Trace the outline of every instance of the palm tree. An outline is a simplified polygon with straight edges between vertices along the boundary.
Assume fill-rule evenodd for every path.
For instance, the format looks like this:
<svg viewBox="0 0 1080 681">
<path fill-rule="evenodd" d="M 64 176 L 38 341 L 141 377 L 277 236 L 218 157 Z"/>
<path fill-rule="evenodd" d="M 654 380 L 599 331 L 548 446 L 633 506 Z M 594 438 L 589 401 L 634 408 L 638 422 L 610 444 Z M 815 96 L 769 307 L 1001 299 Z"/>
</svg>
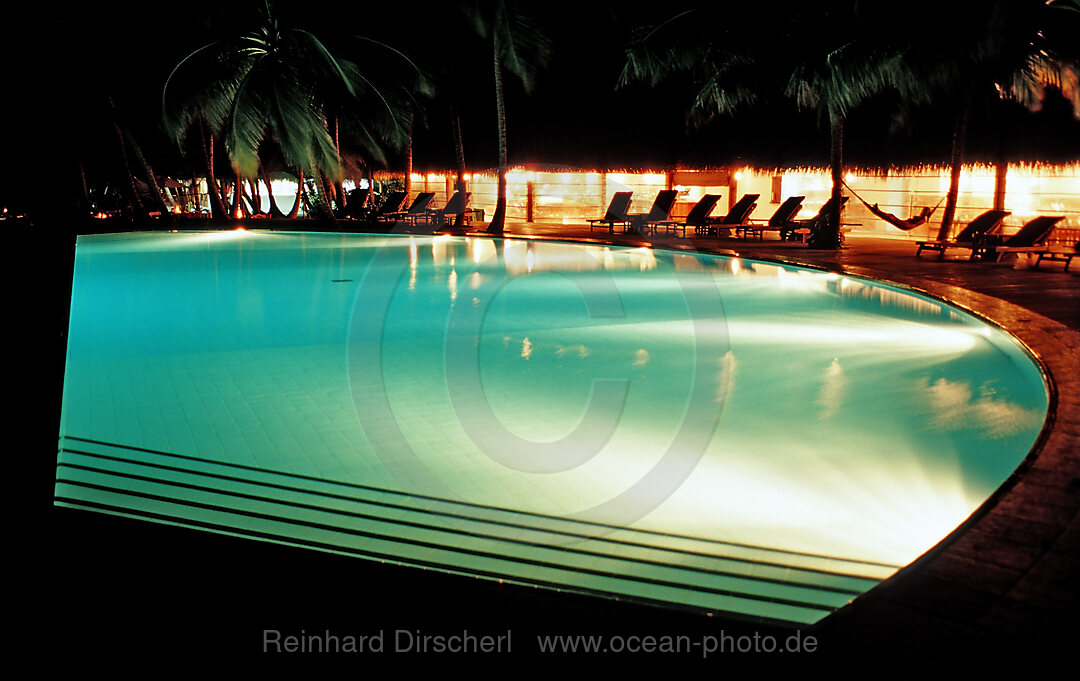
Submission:
<svg viewBox="0 0 1080 681">
<path fill-rule="evenodd" d="M 906 80 L 905 65 L 892 43 L 882 35 L 872 35 L 871 27 L 879 24 L 861 22 L 857 2 L 831 2 L 826 10 L 797 18 L 798 25 L 812 28 L 807 34 L 810 39 L 803 41 L 785 90 L 800 108 L 816 110 L 819 120 L 827 121 L 829 127 L 832 210 L 825 223 L 811 238 L 810 247 L 833 249 L 840 247 L 840 221 L 843 178 L 843 137 L 845 120 L 853 109 L 871 97 Z"/>
<path fill-rule="evenodd" d="M 643 81 L 655 84 L 677 73 L 690 74 L 695 88 L 690 110 L 690 122 L 700 126 L 718 114 L 726 114 L 780 96 L 792 99 L 800 109 L 814 110 L 829 130 L 830 146 L 829 159 L 835 210 L 812 236 L 812 247 L 837 249 L 840 244 L 840 196 L 842 187 L 844 121 L 853 108 L 899 79 L 898 72 L 905 66 L 890 43 L 875 35 L 878 27 L 861 19 L 856 0 L 834 0 L 825 4 L 777 3 L 742 9 L 744 16 L 734 16 L 732 8 L 709 5 L 686 11 L 655 27 L 640 30 L 629 46 L 620 85 Z"/>
<path fill-rule="evenodd" d="M 500 233 L 504 230 L 507 196 L 507 185 L 506 176 L 508 169 L 506 114 L 503 77 L 504 69 L 518 78 L 528 93 L 535 83 L 536 73 L 546 61 L 550 51 L 550 42 L 529 15 L 521 10 L 519 4 L 510 0 L 492 0 L 488 2 L 477 2 L 467 10 L 479 35 L 491 41 L 494 72 L 498 146 L 498 194 L 496 208 L 488 228 L 489 232 Z"/>
<path fill-rule="evenodd" d="M 180 61 L 169 76 L 163 92 L 163 109 L 167 128 L 182 145 L 189 131 L 205 125 L 212 139 L 221 137 L 238 178 L 258 178 L 260 161 L 268 146 L 300 177 L 308 174 L 325 187 L 341 180 L 343 167 L 338 133 L 344 128 L 370 156 L 382 160 L 384 146 L 398 146 L 407 135 L 402 125 L 410 95 L 406 88 L 383 88 L 354 61 L 333 50 L 308 30 L 281 24 L 267 0 L 259 14 L 257 24 L 247 32 L 202 46 Z M 417 68 L 399 51 L 366 38 L 354 37 L 357 46 L 377 48 L 412 68 L 415 79 L 407 84 L 423 89 L 425 82 Z"/>
<path fill-rule="evenodd" d="M 363 57 L 366 62 L 379 64 L 378 77 L 359 68 L 359 60 L 341 61 L 349 79 L 355 85 L 352 91 L 336 87 L 325 93 L 324 106 L 333 122 L 334 140 L 340 159 L 343 155 L 341 138 L 350 140 L 359 159 L 357 163 L 366 169 L 370 179 L 373 164 L 387 164 L 386 150 L 407 150 L 411 145 L 414 126 L 425 122 L 425 103 L 420 99 L 434 96 L 434 88 L 427 73 L 409 56 L 390 45 L 361 36 L 351 36 L 350 52 Z"/>
<path fill-rule="evenodd" d="M 1072 101 L 1074 113 L 1080 116 L 1077 47 L 1080 43 L 1080 4 L 1075 0 L 969 0 L 942 7 L 940 3 L 923 2 L 923 8 L 913 7 L 895 19 L 894 30 L 908 36 L 905 53 L 911 85 L 906 94 L 921 92 L 923 101 L 932 93 L 935 104 L 944 104 L 953 111 L 954 120 L 949 158 L 950 182 L 938 238 L 946 240 L 952 227 L 958 200 L 960 173 L 964 158 L 969 119 L 978 105 L 991 110 L 999 100 L 1014 100 L 1032 109 L 1039 108 L 1049 86 L 1055 88 Z M 903 26 L 904 17 L 926 16 L 930 11 L 940 19 L 918 29 Z"/>
</svg>

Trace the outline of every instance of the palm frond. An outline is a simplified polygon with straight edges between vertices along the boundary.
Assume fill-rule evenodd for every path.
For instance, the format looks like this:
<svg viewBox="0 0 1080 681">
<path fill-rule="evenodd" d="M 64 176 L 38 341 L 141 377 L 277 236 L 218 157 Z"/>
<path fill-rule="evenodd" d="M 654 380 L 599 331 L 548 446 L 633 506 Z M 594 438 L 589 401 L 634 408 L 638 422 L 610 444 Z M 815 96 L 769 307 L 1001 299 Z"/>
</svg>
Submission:
<svg viewBox="0 0 1080 681">
<path fill-rule="evenodd" d="M 231 163 L 242 176 L 255 177 L 262 153 L 279 153 L 285 163 L 310 174 L 321 173 L 340 181 L 342 166 L 337 144 L 328 127 L 328 118 L 345 127 L 371 158 L 385 160 L 384 147 L 398 144 L 405 136 L 401 122 L 408 118 L 407 110 L 418 105 L 412 94 L 430 92 L 430 83 L 417 65 L 402 52 L 376 40 L 358 39 L 366 48 L 377 47 L 409 70 L 407 78 L 380 80 L 359 66 L 360 62 L 335 49 L 306 29 L 279 26 L 268 1 L 257 25 L 232 38 L 211 43 L 191 52 L 172 69 L 162 94 L 163 119 L 167 130 L 182 145 L 188 131 L 205 122 L 213 135 L 222 137 Z"/>
<path fill-rule="evenodd" d="M 498 0 L 495 4 L 491 30 L 500 33 L 501 57 L 503 67 L 518 78 L 527 92 L 531 91 L 535 83 L 536 74 L 542 69 L 550 55 L 551 43 L 532 17 L 511 0 Z"/>
<path fill-rule="evenodd" d="M 260 93 L 264 89 L 262 81 L 262 70 L 256 66 L 248 70 L 231 98 L 232 106 L 229 114 L 225 137 L 226 149 L 238 174 L 244 177 L 250 178 L 257 176 L 259 161 L 259 148 L 265 137 L 268 126 L 265 115 L 265 99 Z"/>
</svg>

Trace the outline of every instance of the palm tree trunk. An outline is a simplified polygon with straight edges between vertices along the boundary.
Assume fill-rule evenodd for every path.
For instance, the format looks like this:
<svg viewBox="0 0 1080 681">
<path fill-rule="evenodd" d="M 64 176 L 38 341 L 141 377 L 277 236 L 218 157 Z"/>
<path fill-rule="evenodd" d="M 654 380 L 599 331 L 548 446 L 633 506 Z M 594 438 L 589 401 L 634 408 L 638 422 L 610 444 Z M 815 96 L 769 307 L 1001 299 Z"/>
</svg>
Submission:
<svg viewBox="0 0 1080 681">
<path fill-rule="evenodd" d="M 957 207 L 959 186 L 965 148 L 967 127 L 973 94 L 968 90 L 964 97 L 955 123 L 950 156 L 950 182 L 937 239 L 943 241 L 949 238 Z"/>
<path fill-rule="evenodd" d="M 200 121 L 200 134 L 202 141 L 204 154 L 206 158 L 208 171 L 207 182 L 207 186 L 211 207 L 211 215 L 213 218 L 220 219 L 227 217 L 228 213 L 223 199 L 220 193 L 215 174 L 214 165 L 214 139 L 212 133 L 209 137 L 209 143 L 205 133 L 204 124 Z"/>
<path fill-rule="evenodd" d="M 404 186 L 407 197 L 411 194 L 411 182 L 413 166 L 413 117 L 410 113 L 408 131 L 405 154 L 406 154 L 406 165 L 404 181 Z"/>
<path fill-rule="evenodd" d="M 241 196 L 243 192 L 242 185 L 242 180 L 238 172 L 235 176 L 235 189 L 232 198 L 232 203 L 229 214 L 231 218 L 235 218 L 239 219 L 241 216 Z"/>
<path fill-rule="evenodd" d="M 244 194 L 244 198 L 250 215 L 254 217 L 262 214 L 260 196 L 257 185 L 256 180 L 248 177 Z"/>
<path fill-rule="evenodd" d="M 1008 161 L 999 157 L 995 163 L 995 178 L 993 208 L 995 210 L 1005 210 L 1006 200 Z"/>
<path fill-rule="evenodd" d="M 297 180 L 297 190 L 293 207 L 285 217 L 289 219 L 295 219 L 298 215 L 299 210 L 302 202 L 303 194 L 303 170 L 298 170 L 296 174 Z"/>
<path fill-rule="evenodd" d="M 270 179 L 264 167 L 261 163 L 259 169 L 261 178 L 267 189 L 267 193 L 269 206 L 269 214 L 270 218 L 281 218 L 285 216 L 277 204 L 273 191 Z"/>
<path fill-rule="evenodd" d="M 831 199 L 832 203 L 829 215 L 823 216 L 825 220 L 824 224 L 818 226 L 818 233 L 812 236 L 811 246 L 820 249 L 840 249 L 840 232 L 843 171 L 843 144 L 844 116 L 838 111 L 830 110 L 830 166 L 832 185 Z"/>
<path fill-rule="evenodd" d="M 325 214 L 318 217 L 337 227 L 338 223 L 331 203 L 330 193 L 332 185 L 324 173 L 318 172 L 319 186 L 319 190 L 323 193 L 322 202 Z"/>
<path fill-rule="evenodd" d="M 197 213 L 201 213 L 201 205 L 199 193 L 199 180 L 196 168 L 192 168 L 192 172 L 190 180 L 190 184 L 186 189 L 184 195 L 185 201 L 184 212 Z"/>
<path fill-rule="evenodd" d="M 466 167 L 463 146 L 460 115 L 455 108 L 453 114 L 453 128 L 457 174 L 455 186 L 455 191 L 464 193 L 466 189 L 464 176 L 466 172 Z M 462 228 L 464 221 L 464 208 L 463 211 L 455 216 L 454 225 L 455 228 Z"/>
<path fill-rule="evenodd" d="M 337 205 L 337 210 L 343 214 L 347 206 L 347 201 L 343 185 L 343 181 L 337 178 L 343 177 L 343 167 L 339 136 L 339 122 L 337 117 L 335 117 L 334 128 L 334 138 L 337 161 L 339 168 L 339 172 L 334 181 L 333 188 Z"/>
<path fill-rule="evenodd" d="M 152 200 L 156 204 L 155 209 L 159 211 L 162 219 L 171 220 L 171 214 L 165 201 L 164 196 L 152 168 L 130 130 L 124 127 L 124 136 L 143 173 L 146 177 Z"/>
<path fill-rule="evenodd" d="M 487 231 L 493 233 L 502 233 L 504 229 L 507 200 L 507 144 L 506 121 L 501 58 L 501 45 L 500 34 L 498 30 L 493 30 L 494 60 L 494 65 L 498 134 L 498 190 L 496 207 Z"/>
<path fill-rule="evenodd" d="M 115 105 L 112 98 L 110 94 L 107 97 L 114 129 L 117 135 L 122 159 L 126 171 L 128 182 L 127 186 L 136 223 L 141 224 L 146 223 L 149 218 L 139 196 L 134 177 L 129 160 L 124 135 L 117 119 Z"/>
<path fill-rule="evenodd" d="M 81 192 L 79 208 L 80 218 L 85 220 L 90 213 L 91 207 L 90 193 L 88 189 L 85 167 L 81 157 L 78 159 L 78 166 L 81 182 Z"/>
<path fill-rule="evenodd" d="M 372 215 L 376 207 L 375 202 L 375 187 L 373 177 L 373 171 L 371 163 L 366 164 L 366 173 L 368 181 L 368 190 L 365 204 L 364 205 L 367 209 L 369 215 Z"/>
</svg>

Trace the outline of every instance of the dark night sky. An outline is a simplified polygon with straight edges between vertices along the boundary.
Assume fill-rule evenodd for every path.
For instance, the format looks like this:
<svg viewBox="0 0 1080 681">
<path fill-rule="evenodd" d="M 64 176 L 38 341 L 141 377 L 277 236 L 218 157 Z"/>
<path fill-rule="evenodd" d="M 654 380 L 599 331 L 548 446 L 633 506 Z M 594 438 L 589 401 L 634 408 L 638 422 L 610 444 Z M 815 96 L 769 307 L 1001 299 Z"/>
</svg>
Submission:
<svg viewBox="0 0 1080 681">
<path fill-rule="evenodd" d="M 7 11 L 2 57 L 7 78 L 1 144 L 6 160 L 0 198 L 9 205 L 37 191 L 52 194 L 51 181 L 67 187 L 78 180 L 78 159 L 82 159 L 89 179 L 116 174 L 120 158 L 105 95 L 112 94 L 121 120 L 131 128 L 159 174 L 184 172 L 185 162 L 160 128 L 160 91 L 167 74 L 180 57 L 247 17 L 249 2 L 220 3 L 194 11 L 174 4 L 122 2 L 80 5 L 61 10 L 43 4 Z M 679 3 L 653 3 L 647 12 L 636 3 L 548 0 L 540 18 L 553 43 L 552 57 L 529 96 L 513 78 L 506 79 L 510 163 L 618 168 L 657 168 L 672 164 L 717 165 L 733 162 L 763 165 L 826 164 L 827 136 L 812 114 L 798 112 L 784 99 L 717 119 L 699 131 L 687 129 L 684 118 L 691 90 L 686 82 L 653 89 L 641 85 L 615 91 L 631 29 L 669 17 Z M 416 131 L 414 161 L 419 170 L 451 167 L 454 152 L 445 102 L 455 88 L 440 77 L 449 63 L 467 74 L 459 87 L 467 164 L 473 169 L 491 168 L 496 163 L 495 118 L 490 54 L 451 4 L 400 3 L 348 4 L 315 13 L 309 3 L 279 2 L 279 15 L 320 32 L 331 43 L 342 33 L 361 33 L 383 40 L 415 56 L 439 81 L 440 93 L 430 104 L 426 128 Z M 892 133 L 887 122 L 894 103 L 884 97 L 857 110 L 848 120 L 846 152 L 848 163 L 888 165 L 947 161 L 951 117 L 938 110 L 917 112 L 909 128 Z M 1080 158 L 1080 129 L 1064 102 L 1051 103 L 1040 114 L 1021 113 L 1017 107 L 1001 107 L 993 124 L 985 113 L 977 111 L 970 125 L 969 159 L 989 160 L 998 143 L 994 130 L 1005 129 L 1004 144 L 1011 158 L 1066 160 Z M 390 167 L 403 167 L 401 155 L 391 156 Z"/>
</svg>

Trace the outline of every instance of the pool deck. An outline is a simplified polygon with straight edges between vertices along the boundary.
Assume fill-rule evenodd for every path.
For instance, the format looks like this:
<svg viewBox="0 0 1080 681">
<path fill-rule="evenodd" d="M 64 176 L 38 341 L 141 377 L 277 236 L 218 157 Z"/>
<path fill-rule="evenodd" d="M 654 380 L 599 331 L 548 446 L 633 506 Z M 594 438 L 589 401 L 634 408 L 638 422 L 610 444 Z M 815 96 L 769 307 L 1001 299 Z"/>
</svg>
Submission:
<svg viewBox="0 0 1080 681">
<path fill-rule="evenodd" d="M 1051 651 L 1076 636 L 1080 586 L 1080 275 L 1073 266 L 1065 273 L 1061 263 L 1044 263 L 1038 270 L 1017 270 L 1005 264 L 936 259 L 936 254 L 914 258 L 915 244 L 901 239 L 849 236 L 842 251 L 813 251 L 800 244 L 755 239 L 695 239 L 676 236 L 591 232 L 586 225 L 509 224 L 506 236 L 593 241 L 717 252 L 734 251 L 744 257 L 770 259 L 903 284 L 960 305 L 1000 325 L 1025 343 L 1044 364 L 1056 394 L 1044 436 L 1020 469 L 963 526 L 909 567 L 819 625 L 821 635 L 864 652 L 875 651 L 893 657 L 914 656 L 932 660 L 1028 651 Z"/>
</svg>

